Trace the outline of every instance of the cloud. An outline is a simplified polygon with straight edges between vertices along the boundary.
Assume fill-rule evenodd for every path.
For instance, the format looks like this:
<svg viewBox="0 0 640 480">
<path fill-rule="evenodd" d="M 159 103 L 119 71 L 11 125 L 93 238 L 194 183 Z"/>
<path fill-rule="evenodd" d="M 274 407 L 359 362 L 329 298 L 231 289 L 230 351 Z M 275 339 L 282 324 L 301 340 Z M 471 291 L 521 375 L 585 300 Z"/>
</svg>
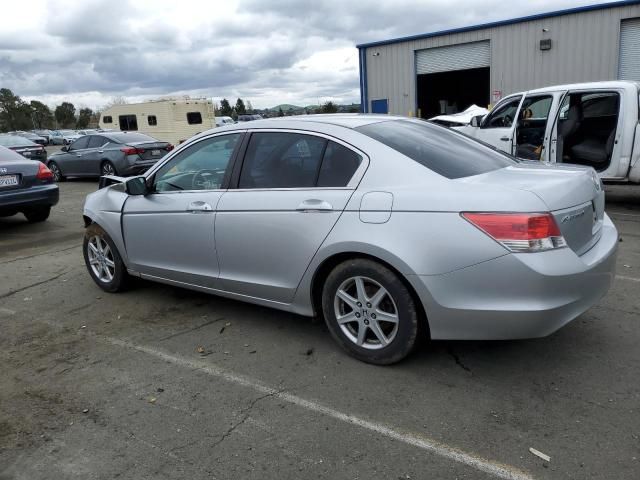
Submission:
<svg viewBox="0 0 640 480">
<path fill-rule="evenodd" d="M 168 95 L 199 95 L 217 98 L 246 98 L 256 107 L 267 107 L 282 103 L 310 104 L 329 99 L 341 102 L 359 102 L 357 43 L 480 23 L 572 6 L 586 2 L 571 0 L 504 1 L 446 0 L 395 0 L 391 2 L 320 0 L 305 2 L 290 0 L 180 0 L 135 1 L 131 0 L 23 0 L 3 5 L 3 19 L 11 18 L 0 32 L 0 87 L 10 88 L 17 94 L 29 99 L 38 99 L 51 104 L 66 100 L 93 107 L 106 103 L 112 96 L 123 95 L 134 101 Z"/>
</svg>

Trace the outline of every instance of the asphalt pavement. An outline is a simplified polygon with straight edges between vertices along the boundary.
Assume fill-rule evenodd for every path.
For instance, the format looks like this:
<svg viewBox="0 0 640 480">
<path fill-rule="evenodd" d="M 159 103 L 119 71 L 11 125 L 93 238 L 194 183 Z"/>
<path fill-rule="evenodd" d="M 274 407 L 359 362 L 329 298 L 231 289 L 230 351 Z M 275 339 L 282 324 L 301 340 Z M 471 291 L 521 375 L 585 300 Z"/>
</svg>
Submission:
<svg viewBox="0 0 640 480">
<path fill-rule="evenodd" d="M 426 342 L 409 359 L 392 367 L 376 367 L 356 361 L 340 350 L 319 321 L 167 286 L 140 281 L 124 294 L 106 294 L 95 286 L 85 269 L 81 251 L 83 198 L 97 187 L 96 180 L 74 180 L 60 184 L 61 200 L 46 223 L 30 225 L 20 216 L 0 219 L 0 479 L 282 479 L 305 478 L 348 479 L 476 479 L 489 478 L 640 479 L 640 187 L 607 187 L 608 211 L 621 232 L 617 278 L 611 291 L 600 303 L 549 338 L 523 341 L 483 342 Z M 530 447 L 551 457 L 548 462 L 531 453 Z"/>
</svg>

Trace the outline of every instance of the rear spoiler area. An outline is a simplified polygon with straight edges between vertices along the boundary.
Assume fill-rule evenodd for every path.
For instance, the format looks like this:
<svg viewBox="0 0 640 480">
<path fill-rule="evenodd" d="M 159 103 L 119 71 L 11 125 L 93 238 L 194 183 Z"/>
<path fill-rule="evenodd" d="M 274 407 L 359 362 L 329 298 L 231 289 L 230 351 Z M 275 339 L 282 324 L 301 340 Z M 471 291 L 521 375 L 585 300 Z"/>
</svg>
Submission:
<svg viewBox="0 0 640 480">
<path fill-rule="evenodd" d="M 101 176 L 99 180 L 99 189 L 101 189 L 112 185 L 119 184 L 124 184 L 127 180 L 127 178 L 113 175 L 108 175 L 106 176 Z"/>
</svg>

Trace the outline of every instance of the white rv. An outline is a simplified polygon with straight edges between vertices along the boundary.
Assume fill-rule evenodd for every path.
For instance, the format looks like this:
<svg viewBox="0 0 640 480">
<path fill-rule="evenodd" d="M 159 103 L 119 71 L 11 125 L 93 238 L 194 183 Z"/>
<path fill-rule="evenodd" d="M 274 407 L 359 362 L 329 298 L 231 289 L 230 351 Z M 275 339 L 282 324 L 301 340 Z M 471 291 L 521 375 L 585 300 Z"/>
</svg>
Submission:
<svg viewBox="0 0 640 480">
<path fill-rule="evenodd" d="M 102 112 L 99 124 L 102 129 L 113 129 L 125 131 L 139 131 L 160 140 L 178 144 L 196 134 L 216 127 L 214 106 L 211 100 L 203 99 L 165 99 L 133 104 L 114 105 Z"/>
</svg>

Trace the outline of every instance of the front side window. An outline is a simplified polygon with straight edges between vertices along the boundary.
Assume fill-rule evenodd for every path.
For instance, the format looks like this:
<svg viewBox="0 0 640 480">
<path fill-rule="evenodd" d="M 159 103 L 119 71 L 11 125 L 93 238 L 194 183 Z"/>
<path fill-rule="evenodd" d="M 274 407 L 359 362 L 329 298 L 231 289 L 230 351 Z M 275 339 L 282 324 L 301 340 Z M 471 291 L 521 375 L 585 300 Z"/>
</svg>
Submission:
<svg viewBox="0 0 640 480">
<path fill-rule="evenodd" d="M 187 118 L 188 124 L 202 124 L 202 117 L 200 112 L 188 112 L 187 114 Z"/>
<path fill-rule="evenodd" d="M 69 146 L 69 150 L 73 150 L 86 149 L 88 145 L 89 140 L 89 136 L 83 136 L 74 142 Z"/>
<path fill-rule="evenodd" d="M 119 118 L 120 130 L 125 131 L 137 131 L 138 129 L 136 115 L 120 115 Z"/>
<path fill-rule="evenodd" d="M 147 119 L 148 121 L 148 125 L 151 126 L 157 126 L 157 117 L 154 115 L 148 115 Z"/>
<path fill-rule="evenodd" d="M 155 192 L 161 192 L 185 190 L 215 190 L 221 188 L 228 166 L 241 134 L 235 133 L 215 137 L 200 141 L 180 152 L 158 170 L 155 175 L 154 188 Z"/>
<path fill-rule="evenodd" d="M 245 157 L 240 177 L 239 188 L 308 188 L 316 186 L 322 159 L 328 142 L 323 138 L 303 134 L 280 132 L 264 132 L 252 134 Z"/>
<path fill-rule="evenodd" d="M 518 96 L 511 99 L 500 105 L 493 111 L 489 113 L 480 127 L 484 129 L 491 128 L 507 128 L 512 127 L 516 114 L 522 96 Z"/>
</svg>

